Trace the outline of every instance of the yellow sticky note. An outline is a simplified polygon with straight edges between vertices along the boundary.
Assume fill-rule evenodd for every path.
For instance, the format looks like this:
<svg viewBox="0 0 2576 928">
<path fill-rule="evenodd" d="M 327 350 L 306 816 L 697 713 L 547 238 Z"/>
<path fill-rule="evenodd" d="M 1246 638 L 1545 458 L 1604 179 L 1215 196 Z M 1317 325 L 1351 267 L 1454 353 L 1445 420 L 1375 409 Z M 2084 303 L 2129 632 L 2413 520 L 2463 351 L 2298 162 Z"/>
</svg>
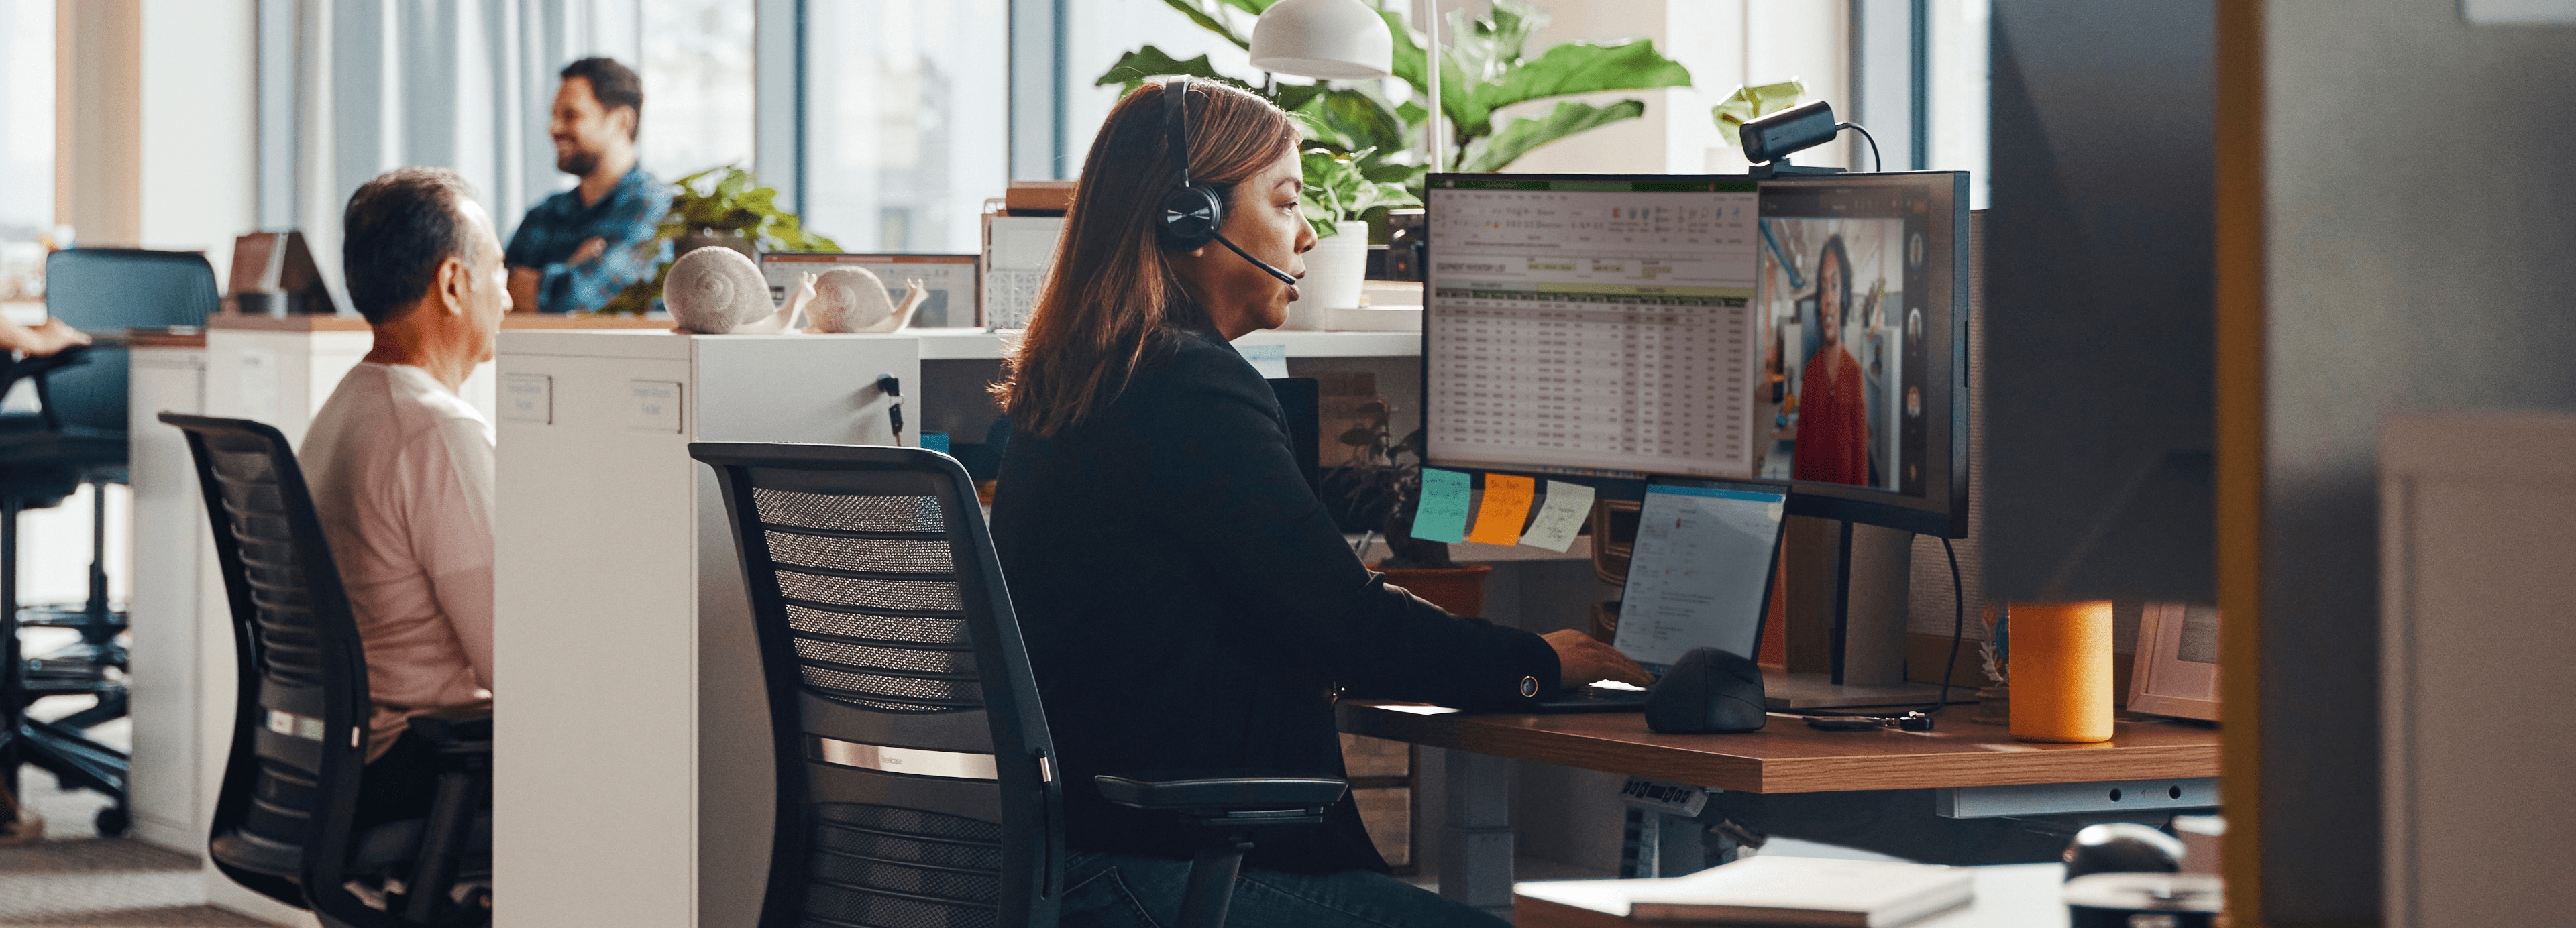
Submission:
<svg viewBox="0 0 2576 928">
<path fill-rule="evenodd" d="M 1529 477 L 1488 474 L 1485 479 L 1484 497 L 1478 511 L 1475 527 L 1467 537 L 1468 541 L 1480 544 L 1511 546 L 1517 543 L 1534 495 L 1535 481 Z"/>
</svg>

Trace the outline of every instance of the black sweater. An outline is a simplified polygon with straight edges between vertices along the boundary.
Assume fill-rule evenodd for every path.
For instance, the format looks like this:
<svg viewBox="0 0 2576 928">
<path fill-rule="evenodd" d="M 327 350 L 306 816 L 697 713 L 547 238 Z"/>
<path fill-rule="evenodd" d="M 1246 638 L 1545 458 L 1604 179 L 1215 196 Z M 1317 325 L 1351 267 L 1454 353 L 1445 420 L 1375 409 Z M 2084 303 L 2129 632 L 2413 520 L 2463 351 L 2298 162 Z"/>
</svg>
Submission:
<svg viewBox="0 0 2576 928">
<path fill-rule="evenodd" d="M 1553 649 L 1532 633 L 1450 615 L 1363 568 L 1298 470 L 1276 400 L 1260 374 L 1214 332 L 1176 329 L 1163 332 L 1126 390 L 1110 405 L 1053 437 L 1013 436 L 1005 453 L 993 507 L 992 530 L 1064 770 L 1070 848 L 1187 859 L 1197 845 L 1173 819 L 1114 806 L 1099 798 L 1091 778 L 1100 773 L 1145 778 L 1240 775 L 1344 777 L 1333 709 L 1334 693 L 1499 709 L 1520 701 L 1525 676 L 1544 694 L 1558 685 Z M 1304 873 L 1384 868 L 1347 797 L 1322 826 L 1261 835 L 1246 865 Z"/>
</svg>

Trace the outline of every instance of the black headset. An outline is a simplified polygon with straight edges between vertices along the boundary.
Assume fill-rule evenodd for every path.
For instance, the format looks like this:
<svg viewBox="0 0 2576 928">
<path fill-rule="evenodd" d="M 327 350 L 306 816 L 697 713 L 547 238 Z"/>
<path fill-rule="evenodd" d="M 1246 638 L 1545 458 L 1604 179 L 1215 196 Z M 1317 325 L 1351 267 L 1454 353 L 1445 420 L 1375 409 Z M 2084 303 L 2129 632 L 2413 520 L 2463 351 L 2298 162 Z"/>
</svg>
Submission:
<svg viewBox="0 0 2576 928">
<path fill-rule="evenodd" d="M 1224 215 L 1224 190 L 1192 182 L 1189 170 L 1190 139 L 1187 119 L 1187 93 L 1192 81 L 1187 77 L 1175 77 L 1164 84 L 1163 105 L 1167 144 L 1180 185 L 1163 199 L 1156 235 L 1164 247 L 1178 251 L 1193 251 L 1214 241 L 1292 288 L 1298 279 L 1246 253 L 1218 232 Z"/>
</svg>

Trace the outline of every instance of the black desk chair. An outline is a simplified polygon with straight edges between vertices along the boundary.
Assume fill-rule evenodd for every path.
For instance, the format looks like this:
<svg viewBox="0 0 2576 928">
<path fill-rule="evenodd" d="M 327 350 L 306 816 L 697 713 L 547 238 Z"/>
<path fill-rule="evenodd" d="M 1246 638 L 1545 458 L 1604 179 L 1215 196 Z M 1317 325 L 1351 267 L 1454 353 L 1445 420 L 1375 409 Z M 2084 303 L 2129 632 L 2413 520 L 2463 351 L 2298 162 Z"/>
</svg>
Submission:
<svg viewBox="0 0 2576 928">
<path fill-rule="evenodd" d="M 491 719 L 414 718 L 410 729 L 438 747 L 442 765 L 430 819 L 398 822 L 352 834 L 371 710 L 362 644 L 338 573 L 292 448 L 277 429 L 252 421 L 162 413 L 158 419 L 185 431 L 204 498 L 232 613 L 238 684 L 234 736 L 209 838 L 209 855 L 230 879 L 262 895 L 312 911 L 330 928 L 386 928 L 432 924 L 480 924 L 489 922 L 490 826 L 488 808 Z M 460 901 L 452 890 L 462 883 L 470 890 Z M 397 879 L 405 891 L 385 891 Z"/>
<path fill-rule="evenodd" d="M 1007 590 L 968 473 L 951 457 L 916 448 L 823 445 L 696 443 L 689 450 L 719 475 L 749 592 L 770 704 L 778 775 L 775 838 L 760 926 L 960 924 L 1053 928 L 1063 887 L 1061 790 L 1048 729 Z M 1173 812 L 1210 826 L 1208 847 L 1194 863 L 1182 926 L 1220 927 L 1243 852 L 1259 825 L 1316 823 L 1347 787 L 1341 780 L 1239 779 L 1147 783 L 1102 776 L 1100 787 L 1114 801 Z"/>
<path fill-rule="evenodd" d="M 93 543 L 86 601 L 78 606 L 21 609 L 16 592 L 15 557 L 0 558 L 0 638 L 4 638 L 8 670 L 0 673 L 0 785 L 15 786 L 19 765 L 31 762 L 54 773 L 65 786 L 99 791 L 117 800 L 96 820 L 101 834 L 120 835 L 128 825 L 125 755 L 85 738 L 84 729 L 126 714 L 127 692 L 117 673 L 127 670 L 126 615 L 110 608 L 105 562 L 105 484 L 127 482 L 128 353 L 114 335 L 129 329 L 202 324 L 218 304 L 212 269 L 201 254 L 119 249 L 76 249 L 52 253 L 47 260 L 47 315 L 100 337 L 100 343 L 47 358 L 19 360 L 0 369 L 0 390 L 32 377 L 41 407 L 39 414 L 0 419 L 0 530 L 0 546 L 13 548 L 17 512 L 59 504 L 64 481 L 93 485 Z M 81 632 L 79 642 L 28 660 L 19 653 L 17 625 L 69 627 Z M 28 702 L 55 695 L 95 695 L 95 706 L 49 724 L 27 722 L 22 714 Z"/>
</svg>

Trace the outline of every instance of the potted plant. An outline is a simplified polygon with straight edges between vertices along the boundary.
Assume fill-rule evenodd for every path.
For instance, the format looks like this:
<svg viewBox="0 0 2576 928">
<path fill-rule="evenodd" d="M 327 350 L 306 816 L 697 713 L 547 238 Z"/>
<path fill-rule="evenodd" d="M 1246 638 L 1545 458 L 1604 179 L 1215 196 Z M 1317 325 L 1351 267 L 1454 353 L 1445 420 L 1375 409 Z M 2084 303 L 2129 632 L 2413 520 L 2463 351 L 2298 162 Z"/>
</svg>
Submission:
<svg viewBox="0 0 2576 928">
<path fill-rule="evenodd" d="M 1386 574 L 1389 581 L 1459 616 L 1481 616 L 1488 565 L 1460 565 L 1451 560 L 1446 543 L 1414 538 L 1410 532 L 1421 492 L 1423 431 L 1418 428 L 1400 441 L 1391 440 L 1391 408 L 1382 397 L 1361 405 L 1356 411 L 1367 419 L 1340 435 L 1337 442 L 1351 451 L 1346 463 L 1329 482 L 1328 491 L 1337 495 L 1357 521 L 1369 526 L 1368 534 L 1384 538 L 1391 555 L 1370 567 Z M 1364 557 L 1369 543 L 1364 537 L 1361 550 Z"/>
<path fill-rule="evenodd" d="M 1628 98 L 1601 106 L 1557 98 L 1601 92 L 1691 86 L 1688 69 L 1658 53 L 1650 40 L 1559 43 L 1533 58 L 1525 54 L 1526 41 L 1550 20 L 1528 0 L 1494 0 L 1487 15 L 1472 19 L 1452 13 L 1440 71 L 1450 170 L 1496 173 L 1537 147 L 1603 126 L 1643 116 L 1645 102 Z M 1399 179 L 1418 196 L 1425 163 L 1420 147 L 1428 112 L 1420 102 L 1392 103 L 1369 83 L 1279 84 L 1265 77 L 1259 86 L 1216 73 L 1205 55 L 1181 61 L 1149 44 L 1122 57 L 1095 85 L 1119 85 L 1128 90 L 1157 75 L 1185 75 L 1225 82 L 1264 95 L 1282 108 L 1307 118 L 1300 123 L 1310 143 L 1351 159 L 1378 180 Z M 1249 50 L 1248 23 L 1275 0 L 1165 0 L 1166 4 L 1235 46 Z M 1425 42 L 1393 12 L 1382 12 L 1394 42 L 1393 76 L 1410 84 L 1417 100 L 1427 99 Z M 1556 104 L 1542 115 L 1497 118 L 1501 109 L 1556 99 Z M 1383 240 L 1383 203 L 1368 212 L 1374 240 Z M 1392 179 L 1378 168 L 1397 164 L 1410 170 Z"/>
<path fill-rule="evenodd" d="M 1366 221 L 1385 209 L 1418 205 L 1420 200 L 1405 189 L 1404 182 L 1419 173 L 1401 165 L 1370 165 L 1375 149 L 1341 155 L 1323 146 L 1305 148 L 1302 157 L 1305 186 L 1299 193 L 1304 212 L 1319 239 L 1316 248 L 1305 255 L 1306 277 L 1299 287 L 1301 298 L 1289 307 L 1286 329 L 1326 329 L 1324 310 L 1359 307 L 1370 244 Z"/>
<path fill-rule="evenodd" d="M 756 261 L 764 251 L 839 251 L 839 245 L 829 238 L 803 230 L 799 216 L 776 205 L 776 189 L 757 185 L 752 173 L 730 164 L 691 174 L 674 182 L 670 209 L 658 225 L 654 238 L 636 247 L 659 249 L 666 242 L 672 243 L 652 278 L 631 284 L 597 311 L 601 313 L 643 314 L 657 308 L 667 274 L 678 256 L 697 247 L 716 246 L 734 248 Z"/>
</svg>

